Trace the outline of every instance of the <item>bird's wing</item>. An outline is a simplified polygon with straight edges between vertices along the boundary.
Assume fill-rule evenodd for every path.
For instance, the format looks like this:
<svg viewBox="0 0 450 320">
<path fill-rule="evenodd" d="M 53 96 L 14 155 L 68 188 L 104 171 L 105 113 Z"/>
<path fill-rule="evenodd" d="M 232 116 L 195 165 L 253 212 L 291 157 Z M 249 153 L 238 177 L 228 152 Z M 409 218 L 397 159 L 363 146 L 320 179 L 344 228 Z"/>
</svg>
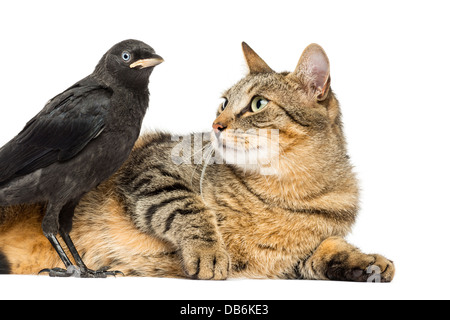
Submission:
<svg viewBox="0 0 450 320">
<path fill-rule="evenodd" d="M 108 109 L 109 109 L 112 92 L 107 88 L 96 85 L 81 85 L 77 84 L 49 101 L 43 110 L 26 124 L 25 128 L 12 140 L 0 149 L 0 182 L 30 173 L 38 169 L 46 167 L 52 163 L 66 161 L 78 154 L 89 142 L 100 134 L 104 128 Z"/>
</svg>

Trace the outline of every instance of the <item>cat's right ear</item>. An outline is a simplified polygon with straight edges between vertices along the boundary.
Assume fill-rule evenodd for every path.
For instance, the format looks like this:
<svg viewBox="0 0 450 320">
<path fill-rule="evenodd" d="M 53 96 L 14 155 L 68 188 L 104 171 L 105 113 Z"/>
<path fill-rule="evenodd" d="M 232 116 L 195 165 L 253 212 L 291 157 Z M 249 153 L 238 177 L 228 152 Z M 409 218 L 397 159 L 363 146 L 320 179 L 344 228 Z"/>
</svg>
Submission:
<svg viewBox="0 0 450 320">
<path fill-rule="evenodd" d="M 244 42 L 242 42 L 242 47 L 244 55 L 250 74 L 263 73 L 269 73 L 274 71 L 266 64 L 266 63 L 248 44 Z"/>
<path fill-rule="evenodd" d="M 319 101 L 325 100 L 328 94 L 330 86 L 330 66 L 328 58 L 322 47 L 316 44 L 311 44 L 304 50 L 296 68 L 295 71 L 290 74 L 291 77 L 294 77 L 301 81 L 306 87 L 309 93 Z"/>
</svg>

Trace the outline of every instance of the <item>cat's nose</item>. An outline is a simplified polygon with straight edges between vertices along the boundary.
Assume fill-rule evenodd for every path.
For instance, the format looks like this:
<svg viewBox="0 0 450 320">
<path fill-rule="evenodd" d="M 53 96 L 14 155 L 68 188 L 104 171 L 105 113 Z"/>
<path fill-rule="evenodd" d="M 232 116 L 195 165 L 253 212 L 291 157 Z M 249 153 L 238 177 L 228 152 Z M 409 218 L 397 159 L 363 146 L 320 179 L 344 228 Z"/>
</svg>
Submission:
<svg viewBox="0 0 450 320">
<path fill-rule="evenodd" d="M 214 134 L 215 132 L 216 136 L 219 136 L 221 132 L 225 130 L 227 127 L 228 126 L 221 124 L 223 123 L 217 122 L 219 123 L 214 123 L 213 126 Z"/>
</svg>

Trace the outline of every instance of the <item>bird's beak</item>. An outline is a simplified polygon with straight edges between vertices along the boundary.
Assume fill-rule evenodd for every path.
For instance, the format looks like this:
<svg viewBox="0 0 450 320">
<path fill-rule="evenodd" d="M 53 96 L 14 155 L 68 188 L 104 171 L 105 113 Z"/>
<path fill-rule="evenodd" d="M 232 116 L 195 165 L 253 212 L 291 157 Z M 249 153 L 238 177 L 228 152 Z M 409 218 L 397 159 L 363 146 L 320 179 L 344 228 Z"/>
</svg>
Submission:
<svg viewBox="0 0 450 320">
<path fill-rule="evenodd" d="M 130 68 L 137 68 L 142 69 L 156 66 L 164 62 L 164 59 L 158 55 L 154 54 L 153 54 L 151 58 L 146 59 L 142 59 L 137 61 L 130 65 Z"/>
</svg>

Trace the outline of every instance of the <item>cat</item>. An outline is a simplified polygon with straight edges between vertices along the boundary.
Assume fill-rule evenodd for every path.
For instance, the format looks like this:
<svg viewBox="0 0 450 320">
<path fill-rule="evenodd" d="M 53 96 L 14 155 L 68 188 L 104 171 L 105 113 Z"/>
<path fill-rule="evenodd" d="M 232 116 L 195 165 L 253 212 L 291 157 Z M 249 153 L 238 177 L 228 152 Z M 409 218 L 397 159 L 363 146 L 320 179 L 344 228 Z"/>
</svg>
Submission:
<svg viewBox="0 0 450 320">
<path fill-rule="evenodd" d="M 330 86 L 330 64 L 325 52 L 318 44 L 311 44 L 304 51 L 294 71 L 278 73 L 272 70 L 255 51 L 244 42 L 242 46 L 249 73 L 225 92 L 208 143 L 205 135 L 189 135 L 178 139 L 167 133 L 158 132 L 144 134 L 137 143 L 129 159 L 113 177 L 85 196 L 77 207 L 72 234 L 74 241 L 84 260 L 95 269 L 110 268 L 121 271 L 127 276 L 168 277 L 223 280 L 229 278 L 314 279 L 391 282 L 396 272 L 393 262 L 378 254 L 365 254 L 344 239 L 354 224 L 359 208 L 358 183 L 347 153 L 339 104 Z M 45 204 L 1 208 L 0 221 L 0 272 L 15 274 L 37 274 L 43 266 L 62 267 L 58 258 L 39 231 Z"/>
</svg>

